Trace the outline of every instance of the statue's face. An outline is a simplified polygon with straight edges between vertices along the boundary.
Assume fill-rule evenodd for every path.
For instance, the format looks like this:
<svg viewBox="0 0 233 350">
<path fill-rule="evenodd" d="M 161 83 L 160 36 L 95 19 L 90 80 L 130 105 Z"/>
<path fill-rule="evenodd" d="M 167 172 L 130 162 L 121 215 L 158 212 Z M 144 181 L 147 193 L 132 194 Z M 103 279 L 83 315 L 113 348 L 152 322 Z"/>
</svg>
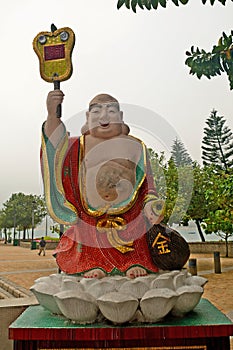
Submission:
<svg viewBox="0 0 233 350">
<path fill-rule="evenodd" d="M 122 113 L 119 109 L 119 105 L 113 101 L 109 103 L 97 104 L 92 105 L 87 113 L 87 120 L 90 133 L 92 136 L 100 138 L 109 138 L 117 136 L 122 133 Z"/>
</svg>

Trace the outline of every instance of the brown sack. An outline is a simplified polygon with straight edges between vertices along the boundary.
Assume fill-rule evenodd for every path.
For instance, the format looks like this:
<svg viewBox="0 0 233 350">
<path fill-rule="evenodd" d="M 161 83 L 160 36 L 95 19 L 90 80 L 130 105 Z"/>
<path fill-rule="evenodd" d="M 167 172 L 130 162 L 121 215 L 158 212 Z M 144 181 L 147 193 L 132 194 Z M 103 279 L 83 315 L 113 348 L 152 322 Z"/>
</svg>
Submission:
<svg viewBox="0 0 233 350">
<path fill-rule="evenodd" d="M 180 270 L 184 266 L 188 259 L 190 255 L 189 245 L 183 237 L 176 231 L 163 224 L 155 225 L 147 232 L 147 241 L 151 256 L 153 261 L 156 266 L 163 270 Z"/>
</svg>

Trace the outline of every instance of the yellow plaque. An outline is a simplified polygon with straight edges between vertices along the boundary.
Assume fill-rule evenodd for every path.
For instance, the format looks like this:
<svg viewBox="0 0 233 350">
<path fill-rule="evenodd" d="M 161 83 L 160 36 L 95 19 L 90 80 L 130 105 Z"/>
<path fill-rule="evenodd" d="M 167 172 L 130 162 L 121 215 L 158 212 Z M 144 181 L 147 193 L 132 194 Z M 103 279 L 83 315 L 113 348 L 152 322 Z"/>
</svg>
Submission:
<svg viewBox="0 0 233 350">
<path fill-rule="evenodd" d="M 73 49 L 75 42 L 75 34 L 69 27 L 65 27 L 49 32 L 44 31 L 37 34 L 33 41 L 33 48 L 37 55 L 39 59 L 40 65 L 40 74 L 43 79 L 48 82 L 63 81 L 69 79 L 72 73 L 72 64 L 71 57 Z"/>
</svg>

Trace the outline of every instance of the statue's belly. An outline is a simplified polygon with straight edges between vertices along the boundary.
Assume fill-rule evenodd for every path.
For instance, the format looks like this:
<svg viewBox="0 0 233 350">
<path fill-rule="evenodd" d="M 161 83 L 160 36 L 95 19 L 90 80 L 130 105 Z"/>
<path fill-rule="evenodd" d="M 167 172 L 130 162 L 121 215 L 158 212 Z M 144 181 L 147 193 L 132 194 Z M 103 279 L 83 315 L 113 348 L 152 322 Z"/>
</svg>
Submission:
<svg viewBox="0 0 233 350">
<path fill-rule="evenodd" d="M 108 204 L 112 205 L 116 205 L 128 199 L 132 195 L 133 189 L 135 185 L 135 165 L 131 162 L 122 159 L 118 161 L 118 160 L 109 161 L 105 163 L 100 166 L 94 168 L 86 169 L 86 193 L 88 202 L 92 207 L 97 208 Z"/>
</svg>

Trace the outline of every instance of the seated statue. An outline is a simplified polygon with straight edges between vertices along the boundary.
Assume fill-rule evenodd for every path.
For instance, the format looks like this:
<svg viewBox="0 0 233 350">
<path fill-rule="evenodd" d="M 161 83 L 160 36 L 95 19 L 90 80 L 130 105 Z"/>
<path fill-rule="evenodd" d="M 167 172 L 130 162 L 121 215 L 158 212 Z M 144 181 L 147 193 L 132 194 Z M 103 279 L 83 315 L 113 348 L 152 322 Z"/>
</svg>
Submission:
<svg viewBox="0 0 233 350">
<path fill-rule="evenodd" d="M 70 137 L 61 119 L 56 116 L 57 106 L 62 103 L 64 96 L 63 92 L 59 90 L 50 91 L 47 98 L 48 117 L 42 128 L 41 162 L 46 202 L 50 216 L 58 223 L 70 226 L 63 235 L 55 251 L 57 263 L 60 269 L 67 274 L 76 274 L 88 278 L 98 278 L 118 274 L 132 278 L 158 272 L 158 268 L 151 258 L 146 237 L 146 233 L 151 226 L 159 224 L 163 219 L 163 208 L 156 209 L 156 204 L 159 200 L 154 184 L 153 178 L 146 148 L 143 142 L 129 134 L 129 128 L 123 121 L 123 113 L 117 100 L 112 96 L 105 94 L 98 95 L 91 100 L 86 116 L 86 123 L 82 129 L 82 135 L 78 137 Z"/>
</svg>

